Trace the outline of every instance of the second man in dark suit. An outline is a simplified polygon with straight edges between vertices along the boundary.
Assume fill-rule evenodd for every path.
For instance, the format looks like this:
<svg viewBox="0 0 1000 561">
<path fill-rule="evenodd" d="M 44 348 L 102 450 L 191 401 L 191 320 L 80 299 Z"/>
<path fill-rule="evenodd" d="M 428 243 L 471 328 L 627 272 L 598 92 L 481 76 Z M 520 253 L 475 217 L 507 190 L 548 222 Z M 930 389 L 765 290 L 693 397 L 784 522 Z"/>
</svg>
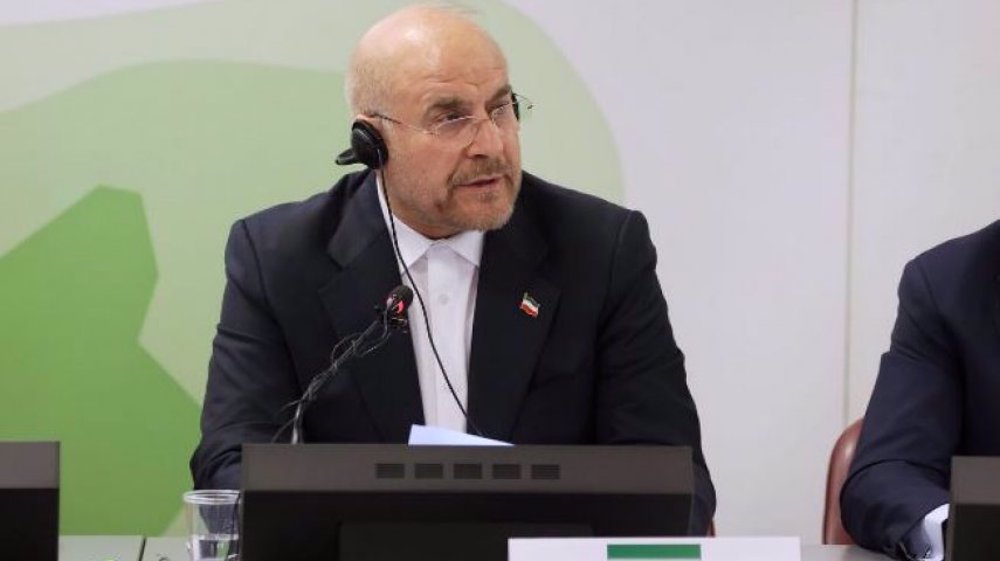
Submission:
<svg viewBox="0 0 1000 561">
<path fill-rule="evenodd" d="M 884 355 L 865 419 L 854 462 L 841 493 L 842 523 L 858 544 L 901 558 L 940 559 L 942 554 L 942 520 L 946 519 L 952 455 L 1000 455 L 1000 247 L 1000 221 L 976 233 L 950 241 L 923 253 L 906 266 L 899 288 L 899 309 L 889 351 Z"/>
</svg>

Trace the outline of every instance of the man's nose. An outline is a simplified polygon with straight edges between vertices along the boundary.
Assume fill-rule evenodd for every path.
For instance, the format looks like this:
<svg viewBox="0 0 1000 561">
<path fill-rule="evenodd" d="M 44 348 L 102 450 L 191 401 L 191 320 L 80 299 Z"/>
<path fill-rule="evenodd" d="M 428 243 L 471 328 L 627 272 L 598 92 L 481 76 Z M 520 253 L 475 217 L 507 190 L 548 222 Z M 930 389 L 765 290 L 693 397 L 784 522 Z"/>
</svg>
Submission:
<svg viewBox="0 0 1000 561">
<path fill-rule="evenodd" d="M 471 142 L 467 148 L 469 156 L 483 155 L 494 156 L 502 154 L 504 147 L 504 136 L 503 132 L 497 124 L 490 118 L 484 118 L 477 123 Z"/>
</svg>

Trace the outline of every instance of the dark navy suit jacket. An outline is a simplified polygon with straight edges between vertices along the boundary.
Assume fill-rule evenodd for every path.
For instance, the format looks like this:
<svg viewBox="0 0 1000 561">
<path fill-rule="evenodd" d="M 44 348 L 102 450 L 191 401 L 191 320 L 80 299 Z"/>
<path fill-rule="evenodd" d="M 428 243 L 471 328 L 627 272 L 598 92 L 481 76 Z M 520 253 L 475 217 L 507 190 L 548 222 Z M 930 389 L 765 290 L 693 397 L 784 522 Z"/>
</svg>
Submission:
<svg viewBox="0 0 1000 561">
<path fill-rule="evenodd" d="M 703 534 L 714 511 L 715 497 L 701 448 L 698 414 L 686 383 L 683 355 L 675 343 L 655 269 L 656 257 L 643 216 L 593 197 L 561 188 L 525 173 L 515 211 L 506 227 L 486 234 L 479 276 L 468 382 L 468 411 L 475 424 L 489 437 L 523 444 L 662 444 L 691 446 L 695 463 L 696 489 L 691 530 Z M 202 418 L 202 439 L 190 463 L 196 487 L 239 488 L 242 443 L 270 441 L 289 414 L 281 408 L 299 397 L 311 379 L 328 365 L 330 351 L 339 339 L 361 330 L 375 318 L 373 308 L 401 281 L 378 202 L 374 174 L 365 172 L 347 175 L 329 191 L 299 203 L 278 206 L 235 223 L 226 250 L 227 284 L 211 361 Z M 304 431 L 307 440 L 327 442 L 406 442 L 410 425 L 424 421 L 412 343 L 408 335 L 395 335 L 382 349 L 354 362 L 332 379 L 305 416 Z M 541 306 L 535 318 L 518 308 L 526 292 Z"/>
<path fill-rule="evenodd" d="M 899 308 L 889 351 L 884 355 L 864 423 L 854 462 L 841 494 L 842 519 L 845 527 L 859 545 L 900 556 L 899 541 L 932 509 L 949 501 L 950 462 L 953 455 L 1000 455 L 1000 221 L 976 233 L 944 243 L 920 255 L 905 267 L 899 289 Z"/>
</svg>

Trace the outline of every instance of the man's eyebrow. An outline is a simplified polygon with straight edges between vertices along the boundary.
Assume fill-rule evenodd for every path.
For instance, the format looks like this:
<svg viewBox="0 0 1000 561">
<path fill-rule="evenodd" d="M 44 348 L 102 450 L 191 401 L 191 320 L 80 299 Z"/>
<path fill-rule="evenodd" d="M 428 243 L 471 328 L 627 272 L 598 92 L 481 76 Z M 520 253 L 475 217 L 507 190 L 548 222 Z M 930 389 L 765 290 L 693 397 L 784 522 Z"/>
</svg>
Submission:
<svg viewBox="0 0 1000 561">
<path fill-rule="evenodd" d="M 501 99 L 508 98 L 508 99 L 512 96 L 513 92 L 512 87 L 508 84 L 507 84 L 498 89 L 491 99 L 491 101 L 497 101 Z"/>
<path fill-rule="evenodd" d="M 425 112 L 425 115 L 429 115 L 433 112 L 440 111 L 457 111 L 463 109 L 467 106 L 466 102 L 460 98 L 452 96 L 439 99 L 430 105 Z"/>
<path fill-rule="evenodd" d="M 437 99 L 428 107 L 424 113 L 426 115 L 439 111 L 445 112 L 466 110 L 469 105 L 466 100 L 456 96 L 450 96 Z M 498 89 L 490 99 L 491 104 L 497 101 L 508 98 L 512 95 L 512 87 L 508 84 Z"/>
</svg>

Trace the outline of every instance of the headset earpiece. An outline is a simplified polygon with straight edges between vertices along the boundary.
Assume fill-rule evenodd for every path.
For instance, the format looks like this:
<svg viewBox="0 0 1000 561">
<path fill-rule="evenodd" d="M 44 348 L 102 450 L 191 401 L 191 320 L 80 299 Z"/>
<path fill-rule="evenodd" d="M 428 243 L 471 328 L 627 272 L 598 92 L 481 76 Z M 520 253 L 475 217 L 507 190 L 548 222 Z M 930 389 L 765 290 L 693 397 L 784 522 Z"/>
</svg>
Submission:
<svg viewBox="0 0 1000 561">
<path fill-rule="evenodd" d="M 372 169 L 378 169 L 385 165 L 388 158 L 388 153 L 386 145 L 379 131 L 367 121 L 357 120 L 352 124 L 350 142 L 355 160 Z"/>
</svg>

